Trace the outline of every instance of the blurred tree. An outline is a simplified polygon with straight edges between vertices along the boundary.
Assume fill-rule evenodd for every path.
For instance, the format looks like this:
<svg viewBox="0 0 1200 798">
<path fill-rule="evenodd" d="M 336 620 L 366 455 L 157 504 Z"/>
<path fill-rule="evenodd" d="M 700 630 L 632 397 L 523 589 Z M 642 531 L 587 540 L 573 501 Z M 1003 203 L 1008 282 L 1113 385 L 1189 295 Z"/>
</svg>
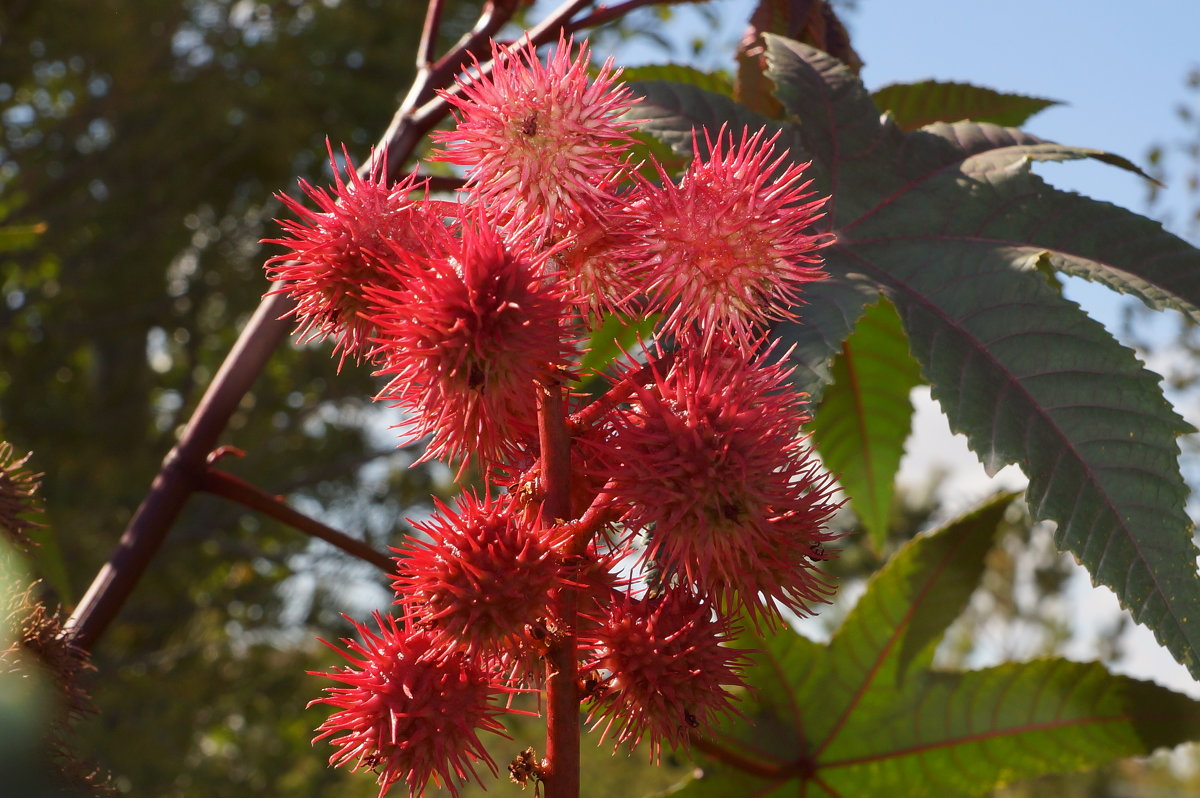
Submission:
<svg viewBox="0 0 1200 798">
<path fill-rule="evenodd" d="M 75 602 L 109 552 L 202 391 L 265 288 L 259 238 L 274 235 L 272 191 L 295 188 L 297 174 L 324 183 L 326 136 L 361 158 L 386 125 L 413 76 L 413 53 L 424 12 L 423 3 L 217 0 L 7 2 L 0 10 L 0 225 L 13 229 L 40 222 L 48 229 L 33 248 L 0 256 L 0 438 L 36 452 L 49 512 L 35 566 L 67 605 Z M 79 748 L 113 770 L 119 790 L 161 795 L 312 794 L 322 783 L 341 780 L 308 752 L 313 719 L 302 706 L 317 689 L 304 674 L 316 654 L 311 623 L 333 638 L 340 630 L 337 611 L 386 602 L 386 593 L 361 589 L 326 600 L 349 585 L 385 585 L 381 576 L 291 531 L 200 495 L 170 536 L 152 570 L 97 651 L 94 696 L 104 713 L 79 731 Z M 279 350 L 226 432 L 225 441 L 248 452 L 241 470 L 260 486 L 385 547 L 398 533 L 399 519 L 446 481 L 442 472 L 407 468 L 414 456 L 395 451 L 381 411 L 370 408 L 370 370 L 347 363 L 339 376 L 325 346 Z M 450 3 L 445 36 L 461 34 L 474 3 Z"/>
</svg>

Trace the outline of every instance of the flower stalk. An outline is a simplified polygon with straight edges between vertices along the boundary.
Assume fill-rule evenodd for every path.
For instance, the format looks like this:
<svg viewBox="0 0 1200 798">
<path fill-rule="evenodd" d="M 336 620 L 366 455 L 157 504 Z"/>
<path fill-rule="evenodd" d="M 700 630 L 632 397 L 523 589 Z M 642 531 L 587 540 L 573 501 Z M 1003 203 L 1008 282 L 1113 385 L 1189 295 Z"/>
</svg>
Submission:
<svg viewBox="0 0 1200 798">
<path fill-rule="evenodd" d="M 560 624 L 546 654 L 547 729 L 546 750 L 549 768 L 544 777 L 547 798 L 578 798 L 580 777 L 580 724 L 577 643 L 575 630 L 578 623 L 578 593 L 574 590 L 560 591 L 555 613 Z M 542 387 L 538 412 L 543 502 L 541 513 L 544 525 L 557 525 L 569 520 L 570 490 L 570 441 L 566 424 L 565 405 L 560 385 L 547 385 Z M 571 539 L 566 557 L 578 556 L 586 550 L 587 539 Z"/>
</svg>

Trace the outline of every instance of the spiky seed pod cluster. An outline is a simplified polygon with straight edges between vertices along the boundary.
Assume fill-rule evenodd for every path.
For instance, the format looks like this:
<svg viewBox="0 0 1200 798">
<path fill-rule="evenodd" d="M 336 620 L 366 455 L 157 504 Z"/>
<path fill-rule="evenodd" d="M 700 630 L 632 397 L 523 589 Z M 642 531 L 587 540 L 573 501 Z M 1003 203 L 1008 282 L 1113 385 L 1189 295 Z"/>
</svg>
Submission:
<svg viewBox="0 0 1200 798">
<path fill-rule="evenodd" d="M 744 662 L 747 652 L 728 646 L 733 629 L 704 600 L 685 587 L 673 587 L 659 594 L 638 599 L 629 596 L 611 604 L 587 637 L 595 659 L 586 666 L 608 675 L 595 691 L 589 721 L 607 737 L 632 746 L 647 739 L 652 758 L 657 760 L 662 748 L 686 747 L 689 733 L 711 727 L 720 716 L 730 714 L 734 690 L 745 686 L 738 669 Z"/>
<path fill-rule="evenodd" d="M 352 664 L 321 675 L 348 686 L 326 688 L 327 695 L 308 704 L 327 704 L 338 709 L 320 727 L 314 741 L 329 738 L 336 749 L 329 763 L 376 771 L 381 797 L 399 780 L 407 782 L 410 798 L 417 798 L 430 780 L 447 788 L 453 796 L 464 779 L 474 774 L 473 763 L 482 761 L 495 775 L 496 767 L 477 736 L 480 730 L 505 735 L 496 717 L 501 710 L 492 702 L 502 691 L 477 659 L 462 652 L 448 652 L 436 643 L 435 635 L 375 613 L 376 631 L 352 620 L 361 640 L 343 639 L 344 650 L 326 643 Z"/>
<path fill-rule="evenodd" d="M 58 700 L 46 732 L 44 741 L 61 778 L 63 794 L 115 795 L 110 773 L 79 755 L 76 723 L 96 712 L 85 683 L 86 672 L 95 670 L 86 651 L 74 644 L 64 632 L 64 618 L 59 610 L 48 607 L 41 599 L 42 586 L 38 581 L 28 585 L 16 572 L 0 568 L 0 683 L 6 675 L 17 679 L 49 677 L 56 689 Z M 0 463 L 5 459 L 4 445 L 0 443 Z"/>
<path fill-rule="evenodd" d="M 0 441 L 0 531 L 19 549 L 27 551 L 33 542 L 28 533 L 41 527 L 33 518 L 41 513 L 41 506 L 38 496 L 41 474 L 31 472 L 26 465 L 33 453 L 18 457 L 12 444 L 6 441 Z"/>
<path fill-rule="evenodd" d="M 412 538 L 396 550 L 399 575 L 393 586 L 427 627 L 437 633 L 440 641 L 475 654 L 499 656 L 518 647 L 530 620 L 551 615 L 551 599 L 555 591 L 564 585 L 561 558 L 550 535 L 535 521 L 527 523 L 512 510 L 510 494 L 496 499 L 465 494 L 454 511 L 437 501 L 437 514 L 428 522 L 414 524 L 417 531 L 429 539 Z"/>
<path fill-rule="evenodd" d="M 831 539 L 824 526 L 838 505 L 831 498 L 832 488 L 796 431 L 809 419 L 801 397 L 789 385 L 790 370 L 769 354 L 749 355 L 728 341 L 683 349 L 665 374 L 654 372 L 651 384 L 634 386 L 630 402 L 609 415 L 610 433 L 596 449 L 609 480 L 608 488 L 628 530 L 649 535 L 643 557 L 709 597 L 724 612 L 732 615 L 741 610 L 756 619 L 783 606 L 803 616 L 832 590 L 815 572 L 810 552 Z"/>
<path fill-rule="evenodd" d="M 457 129 L 438 134 L 436 158 L 467 169 L 457 203 L 411 196 L 421 185 L 413 176 L 391 184 L 381 162 L 361 176 L 348 164 L 331 191 L 302 184 L 317 211 L 285 199 L 300 221 L 285 222 L 284 253 L 268 262 L 268 274 L 296 299 L 300 336 L 336 338 L 335 351 L 370 361 L 388 382 L 377 397 L 403 410 L 403 440 L 428 439 L 425 457 L 480 464 L 486 488 L 413 523 L 415 536 L 397 548 L 398 619 L 376 615 L 375 629 L 355 623 L 362 641 L 344 641 L 351 667 L 321 674 L 340 683 L 317 701 L 337 709 L 318 731 L 336 747 L 331 763 L 376 771 L 381 795 L 401 780 L 415 796 L 430 779 L 456 790 L 479 761 L 495 773 L 476 732 L 502 732 L 492 701 L 540 684 L 550 653 L 575 655 L 594 726 L 620 745 L 646 743 L 654 759 L 663 749 L 683 746 L 733 709 L 747 653 L 732 645 L 734 616 L 744 612 L 758 625 L 774 623 L 782 608 L 806 614 L 831 591 L 813 565 L 830 537 L 823 525 L 837 504 L 797 431 L 807 415 L 785 367 L 763 339 L 767 321 L 793 317 L 803 284 L 820 277 L 819 252 L 832 236 L 814 230 L 823 201 L 810 196 L 802 171 L 765 131 L 697 136 L 692 163 L 677 182 L 657 163 L 657 182 L 631 174 L 632 97 L 608 62 L 589 81 L 587 48 L 562 41 L 543 63 L 532 44 L 493 48 L 490 69 L 476 63 L 444 97 L 454 107 Z M 640 323 L 648 312 L 661 317 L 657 332 L 620 366 L 590 355 L 581 342 L 613 336 L 598 325 Z M 544 517 L 551 500 L 541 439 L 548 423 L 568 430 L 559 461 L 566 485 L 553 501 L 568 517 Z M 600 375 L 570 400 L 571 418 L 538 419 L 540 398 Z"/>
</svg>

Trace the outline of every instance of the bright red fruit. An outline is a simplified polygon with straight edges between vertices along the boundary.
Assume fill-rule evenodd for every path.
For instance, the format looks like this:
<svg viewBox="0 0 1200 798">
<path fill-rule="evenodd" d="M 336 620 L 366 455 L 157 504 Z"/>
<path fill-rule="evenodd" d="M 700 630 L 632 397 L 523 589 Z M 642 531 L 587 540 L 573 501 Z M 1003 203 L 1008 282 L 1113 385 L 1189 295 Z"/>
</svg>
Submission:
<svg viewBox="0 0 1200 798">
<path fill-rule="evenodd" d="M 777 614 L 773 600 L 800 614 L 808 614 L 811 604 L 825 600 L 833 590 L 815 570 L 813 553 L 832 538 L 823 526 L 839 505 L 831 499 L 832 481 L 822 474 L 798 432 L 807 418 L 803 397 L 788 382 L 790 371 L 766 355 L 750 356 L 728 341 L 714 343 L 707 349 L 684 345 L 667 374 L 655 374 L 650 384 L 635 389 L 629 405 L 612 414 L 610 436 L 595 448 L 608 465 L 609 487 L 628 529 L 648 534 L 644 559 L 711 597 L 723 611 L 734 613 L 740 605 L 755 618 Z"/>
<path fill-rule="evenodd" d="M 498 769 L 478 738 L 480 729 L 508 737 L 495 716 L 503 711 L 491 701 L 507 690 L 496 686 L 475 660 L 462 653 L 448 653 L 434 642 L 433 634 L 402 627 L 395 619 L 374 614 L 379 633 L 353 621 L 362 641 L 343 639 L 347 652 L 327 643 L 354 666 L 316 674 L 349 686 L 326 688 L 328 695 L 310 702 L 309 706 L 322 703 L 338 708 L 319 728 L 313 742 L 330 737 L 337 750 L 330 758 L 331 765 L 370 769 L 378 774 L 379 796 L 384 796 L 395 782 L 406 781 L 411 798 L 421 795 L 430 778 L 457 796 L 457 788 L 469 777 L 477 778 L 472 765 L 482 761 L 495 776 Z"/>
<path fill-rule="evenodd" d="M 779 134 L 767 138 L 764 129 L 750 135 L 746 130 L 737 141 L 722 128 L 714 141 L 706 138 L 708 154 L 694 141 L 695 157 L 677 186 L 658 165 L 661 186 L 639 178 L 644 200 L 631 206 L 638 218 L 633 228 L 640 242 L 631 252 L 642 287 L 666 312 L 663 329 L 681 335 L 697 325 L 705 338 L 724 332 L 745 348 L 761 337 L 760 326 L 773 319 L 795 318 L 793 308 L 799 304 L 802 284 L 824 278 L 819 250 L 833 241 L 832 235 L 813 231 L 813 223 L 820 218 L 825 199 L 813 199 L 803 175 L 806 165 L 787 164 L 787 153 L 776 154 L 773 146 Z"/>
<path fill-rule="evenodd" d="M 408 195 L 425 187 L 413 174 L 396 183 L 388 183 L 384 159 L 374 160 L 367 176 L 359 176 L 347 154 L 344 180 L 330 149 L 335 185 L 333 191 L 300 181 L 303 192 L 319 209 L 315 211 L 283 193 L 276 196 L 299 220 L 279 220 L 287 236 L 263 241 L 285 247 L 287 251 L 266 261 L 267 277 L 282 285 L 274 291 L 291 294 L 296 303 L 293 315 L 302 342 L 336 337 L 335 352 L 363 357 L 374 326 L 364 315 L 366 287 L 378 284 L 393 285 L 380 264 L 394 260 L 394 248 L 422 251 L 430 222 L 421 203 L 408 200 Z"/>
<path fill-rule="evenodd" d="M 468 214 L 455 232 L 436 232 L 444 251 L 429 257 L 403 255 L 402 263 L 394 267 L 400 287 L 367 289 L 373 306 L 368 321 L 377 328 L 373 355 L 382 366 L 377 373 L 393 377 L 377 398 L 391 401 L 409 412 L 409 418 L 400 426 L 407 440 L 432 435 L 425 457 L 455 458 L 475 456 L 489 467 L 510 459 L 536 439 L 535 407 L 538 383 L 556 379 L 557 369 L 566 366 L 570 347 L 563 337 L 564 303 L 542 275 L 546 252 L 526 256 L 518 246 L 507 245 L 487 222 Z"/>
<path fill-rule="evenodd" d="M 550 615 L 551 597 L 563 583 L 560 558 L 548 534 L 532 515 L 519 512 L 508 494 L 495 499 L 463 494 L 455 511 L 436 501 L 437 513 L 430 521 L 413 525 L 430 540 L 411 539 L 398 551 L 398 576 L 393 587 L 421 625 L 437 633 L 439 642 L 488 657 L 515 650 L 524 639 L 526 626 Z"/>
<path fill-rule="evenodd" d="M 721 715 L 733 712 L 731 702 L 735 697 L 729 689 L 745 686 L 738 672 L 748 652 L 726 646 L 731 636 L 726 623 L 714 616 L 713 607 L 683 587 L 675 587 L 658 596 L 640 600 L 629 597 L 612 605 L 598 627 L 589 631 L 587 641 L 596 651 L 595 659 L 585 666 L 610 675 L 595 691 L 589 720 L 595 728 L 603 727 L 603 735 L 634 747 L 648 738 L 652 758 L 657 760 L 661 749 L 687 746 L 689 732 L 704 734 Z"/>
<path fill-rule="evenodd" d="M 542 235 L 561 225 L 569 228 L 586 216 L 597 214 L 609 198 L 610 188 L 621 178 L 633 123 L 620 117 L 635 102 L 631 92 L 616 80 L 621 72 L 612 70 L 611 59 L 603 64 L 593 77 L 588 77 L 589 49 L 584 43 L 573 60 L 571 56 L 572 42 L 561 40 L 543 65 L 531 43 L 511 50 L 493 44 L 493 61 L 489 73 L 458 81 L 458 91 L 442 94 L 456 109 L 457 129 L 433 134 L 433 138 L 447 146 L 433 157 L 469 167 L 466 189 L 486 207 L 492 218 L 514 218 L 521 222 L 533 219 Z"/>
</svg>

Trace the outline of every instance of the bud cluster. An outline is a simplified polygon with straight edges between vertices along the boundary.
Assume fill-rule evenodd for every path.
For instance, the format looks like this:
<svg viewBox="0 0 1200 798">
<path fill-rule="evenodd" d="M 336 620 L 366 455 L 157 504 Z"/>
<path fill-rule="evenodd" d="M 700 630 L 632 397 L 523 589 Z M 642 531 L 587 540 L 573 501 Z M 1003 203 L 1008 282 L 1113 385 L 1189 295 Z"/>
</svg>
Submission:
<svg viewBox="0 0 1200 798">
<path fill-rule="evenodd" d="M 415 174 L 393 184 L 381 160 L 361 176 L 349 164 L 331 191 L 301 184 L 317 210 L 283 197 L 300 220 L 284 222 L 286 252 L 267 262 L 268 275 L 295 299 L 294 316 L 304 339 L 334 338 L 339 355 L 369 362 L 388 381 L 377 398 L 403 408 L 402 440 L 428 439 L 425 457 L 479 465 L 486 485 L 414 526 L 417 534 L 396 549 L 397 613 L 357 627 L 362 641 L 344 640 L 349 666 L 324 675 L 341 683 L 317 701 L 337 708 L 318 731 L 337 748 L 330 762 L 377 772 L 381 795 L 401 779 L 416 796 L 431 779 L 455 791 L 480 761 L 495 772 L 476 732 L 503 733 L 494 699 L 541 685 L 547 651 L 568 641 L 573 648 L 591 726 L 620 745 L 647 743 L 651 754 L 686 745 L 732 711 L 747 653 L 733 645 L 741 615 L 757 625 L 776 623 L 784 610 L 805 615 L 832 590 L 814 568 L 831 536 L 823 527 L 837 505 L 798 431 L 808 416 L 783 360 L 766 341 L 765 325 L 791 316 L 804 283 L 821 278 L 819 251 L 832 237 L 812 230 L 823 204 L 766 132 L 705 132 L 694 139 L 692 163 L 676 181 L 656 162 L 634 163 L 634 97 L 608 61 L 588 77 L 589 49 L 562 40 L 543 64 L 532 45 L 494 49 L 489 71 L 476 63 L 444 97 L 455 109 L 456 128 L 436 134 L 433 158 L 466 170 L 457 202 L 432 200 Z M 546 394 L 567 393 L 568 519 L 547 513 L 538 411 Z M 587 342 L 602 319 L 656 319 L 655 336 L 604 370 L 603 394 L 578 392 Z"/>
</svg>

